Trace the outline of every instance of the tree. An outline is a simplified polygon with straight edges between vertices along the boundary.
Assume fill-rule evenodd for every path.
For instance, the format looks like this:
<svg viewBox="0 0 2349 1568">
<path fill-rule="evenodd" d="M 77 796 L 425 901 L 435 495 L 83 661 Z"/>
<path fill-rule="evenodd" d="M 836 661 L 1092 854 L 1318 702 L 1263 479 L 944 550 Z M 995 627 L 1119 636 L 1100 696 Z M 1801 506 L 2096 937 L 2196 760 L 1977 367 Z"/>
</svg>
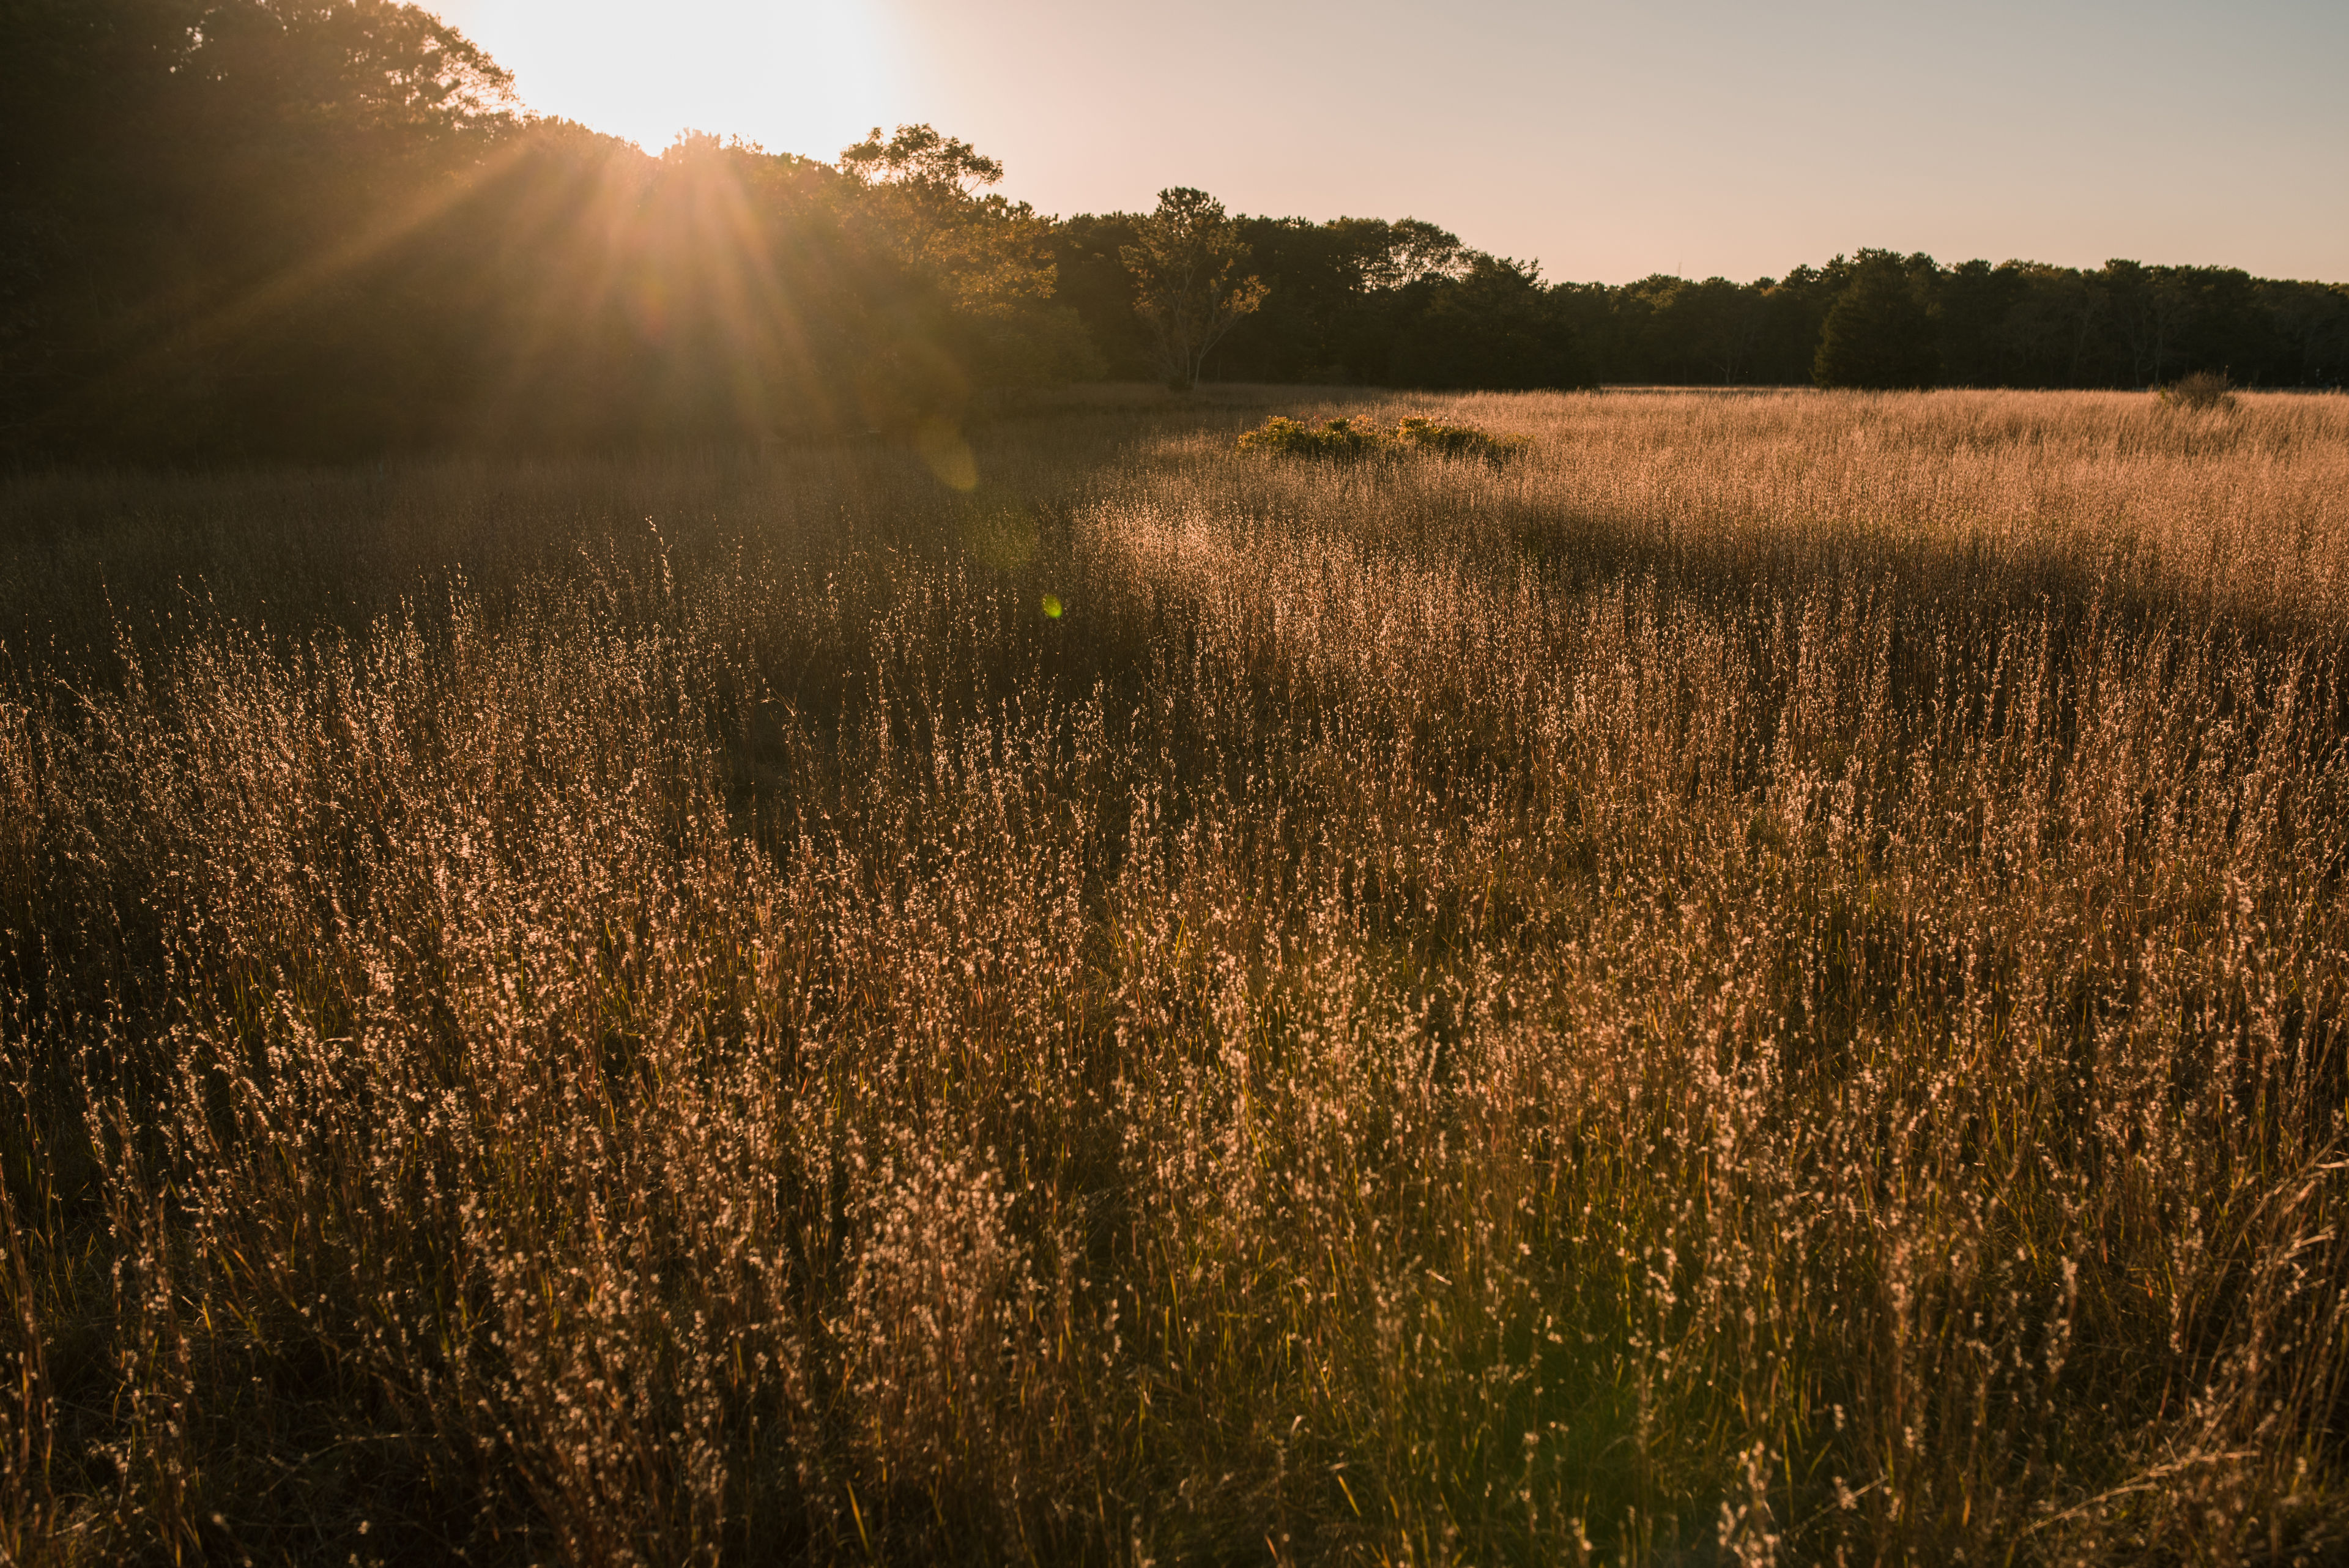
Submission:
<svg viewBox="0 0 2349 1568">
<path fill-rule="evenodd" d="M 1390 359 L 1401 290 L 1422 278 L 1464 275 L 1468 258 L 1458 238 L 1424 221 L 1342 217 L 1320 223 L 1303 218 L 1239 217 L 1234 223 L 1256 271 L 1270 290 L 1265 305 L 1237 326 L 1217 354 L 1223 375 L 1261 381 L 1347 383 L 1378 379 Z"/>
<path fill-rule="evenodd" d="M 1920 388 L 1936 383 L 1940 365 L 1932 318 L 1911 281 L 1909 263 L 1889 252 L 1862 251 L 1855 263 L 1850 280 L 1826 315 L 1814 364 L 1814 379 L 1822 387 L 1885 389 Z M 1919 259 L 1928 269 L 1933 265 L 1926 257 Z"/>
<path fill-rule="evenodd" d="M 2278 362 L 2271 382 L 2308 386 L 2340 385 L 2349 369 L 2349 286 L 2291 282 L 2269 282 L 2259 286 L 2278 345 Z"/>
<path fill-rule="evenodd" d="M 1568 301 L 1540 284 L 1538 265 L 1471 252 L 1464 275 L 1425 275 L 1399 291 L 1407 314 L 1393 343 L 1388 378 L 1391 384 L 1431 389 L 1508 390 L 1582 387 L 1593 383 L 1568 314 Z"/>
<path fill-rule="evenodd" d="M 388 0 L 14 0 L 0 8 L 0 443 L 28 448 L 257 454 L 256 440 L 313 451 L 312 433 L 367 441 L 385 409 L 429 406 L 381 375 L 325 373 L 328 361 L 415 359 L 437 336 L 409 307 L 429 304 L 388 278 L 395 252 L 413 244 L 518 129 L 508 75 L 460 35 L 417 7 Z"/>
<path fill-rule="evenodd" d="M 1143 380 L 1154 374 L 1154 352 L 1147 330 L 1134 306 L 1135 286 L 1122 259 L 1123 252 L 1138 242 L 1143 218 L 1136 214 L 1114 213 L 1106 214 L 1081 214 L 1059 223 L 1050 239 L 1055 268 L 1055 301 L 1075 312 L 1102 358 L 1104 373 L 1115 379 Z"/>
<path fill-rule="evenodd" d="M 1044 383 L 1098 372 L 1100 359 L 1073 312 L 1057 304 L 1052 221 L 986 188 L 1001 181 L 1003 164 L 922 123 L 900 127 L 885 140 L 878 129 L 839 158 L 850 226 L 868 236 L 863 270 L 869 289 L 885 297 L 882 357 L 864 368 L 868 416 L 879 423 L 936 416 L 975 387 Z"/>
<path fill-rule="evenodd" d="M 1162 190 L 1156 210 L 1140 222 L 1138 242 L 1120 252 L 1136 284 L 1135 309 L 1150 333 L 1156 368 L 1171 389 L 1187 391 L 1197 382 L 1206 356 L 1239 319 L 1257 308 L 1267 295 L 1267 286 L 1254 275 L 1239 275 L 1249 255 L 1221 204 L 1205 192 L 1189 187 Z"/>
<path fill-rule="evenodd" d="M 1002 163 L 925 125 L 901 126 L 885 143 L 877 127 L 864 141 L 842 152 L 838 168 L 851 179 L 860 212 L 879 227 L 902 259 L 916 263 L 957 309 L 978 314 L 999 314 L 1050 298 L 1055 282 L 1050 243 L 1052 224 L 1025 202 L 1012 202 L 999 193 L 980 193 L 1003 178 Z"/>
<path fill-rule="evenodd" d="M 2026 286 L 2020 270 L 2012 266 L 1995 267 L 1986 259 L 1971 259 L 1945 271 L 1939 283 L 1939 339 L 1943 377 L 1950 384 L 1971 387 L 1998 386 L 2006 371 L 2001 331 Z"/>
</svg>

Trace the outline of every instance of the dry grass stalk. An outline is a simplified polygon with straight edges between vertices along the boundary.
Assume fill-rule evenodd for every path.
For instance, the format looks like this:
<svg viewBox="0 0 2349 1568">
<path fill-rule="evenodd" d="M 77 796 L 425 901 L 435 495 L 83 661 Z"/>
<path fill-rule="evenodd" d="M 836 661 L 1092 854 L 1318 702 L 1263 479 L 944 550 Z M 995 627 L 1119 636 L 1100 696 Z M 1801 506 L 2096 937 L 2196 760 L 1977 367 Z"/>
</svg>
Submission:
<svg viewBox="0 0 2349 1568">
<path fill-rule="evenodd" d="M 0 569 L 0 1554 L 12 1560 L 1089 1558 L 1376 1561 L 2325 1561 L 2344 1545 L 2349 794 L 2349 402 L 2245 394 L 2226 421 L 2180 421 L 2144 398 L 1978 394 L 1451 399 L 1442 416 L 1529 440 L 1516 462 L 1279 467 L 1233 452 L 1264 399 L 1229 392 L 1223 409 L 1081 408 L 978 433 L 970 493 L 884 450 L 521 470 L 426 465 L 383 474 L 18 480 L 0 500 L 18 548 Z M 1401 406 L 1359 399 L 1309 412 L 1392 421 Z"/>
</svg>

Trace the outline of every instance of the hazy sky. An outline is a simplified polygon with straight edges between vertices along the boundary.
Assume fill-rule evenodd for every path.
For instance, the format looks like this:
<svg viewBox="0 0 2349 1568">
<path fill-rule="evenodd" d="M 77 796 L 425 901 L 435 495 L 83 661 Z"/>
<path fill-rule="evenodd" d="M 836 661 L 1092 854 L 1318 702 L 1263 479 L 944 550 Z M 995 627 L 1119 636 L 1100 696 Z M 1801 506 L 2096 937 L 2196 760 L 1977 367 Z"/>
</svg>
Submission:
<svg viewBox="0 0 2349 1568">
<path fill-rule="evenodd" d="M 2074 0 L 1918 5 L 1824 0 L 1681 4 L 1212 0 L 1137 6 L 1093 0 L 424 0 L 514 70 L 524 103 L 659 149 L 688 126 L 829 159 L 871 127 L 925 119 L 1007 162 L 1006 192 L 1052 213 L 1148 208 L 1162 185 L 1204 186 L 1237 212 L 1428 218 L 1482 249 L 1541 261 L 1547 277 L 1620 282 L 1655 271 L 1747 279 L 1863 246 L 2093 265 L 2109 258 L 2237 265 L 2267 275 L 2349 280 L 2349 0 L 2238 0 L 2230 5 Z"/>
</svg>

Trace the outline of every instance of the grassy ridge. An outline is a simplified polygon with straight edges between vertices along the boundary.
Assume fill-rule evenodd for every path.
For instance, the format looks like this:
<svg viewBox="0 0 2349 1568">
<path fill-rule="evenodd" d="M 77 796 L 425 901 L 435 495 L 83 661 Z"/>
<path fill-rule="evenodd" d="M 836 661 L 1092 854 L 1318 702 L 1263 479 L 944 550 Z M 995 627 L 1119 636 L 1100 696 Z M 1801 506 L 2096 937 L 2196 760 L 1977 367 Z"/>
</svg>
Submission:
<svg viewBox="0 0 2349 1568">
<path fill-rule="evenodd" d="M 880 448 L 634 465 L 17 482 L 0 499 L 0 836 L 1 1180 L 0 1556 L 612 1560 L 1477 1561 L 2317 1561 L 2344 1542 L 2349 838 L 2349 402 L 2259 395 L 2203 413 L 2118 395 L 1362 399 L 1289 412 L 1469 422 L 1531 441 L 1507 466 L 1435 455 L 1344 469 L 1234 450 L 1271 407 L 1084 406 L 981 431 L 970 490 Z"/>
</svg>

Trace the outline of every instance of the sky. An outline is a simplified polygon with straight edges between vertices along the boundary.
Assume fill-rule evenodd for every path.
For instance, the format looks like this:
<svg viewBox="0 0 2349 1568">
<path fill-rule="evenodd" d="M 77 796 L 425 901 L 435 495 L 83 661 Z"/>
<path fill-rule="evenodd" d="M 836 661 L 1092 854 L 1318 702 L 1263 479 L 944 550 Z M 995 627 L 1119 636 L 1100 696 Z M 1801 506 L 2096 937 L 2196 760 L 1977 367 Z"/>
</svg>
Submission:
<svg viewBox="0 0 2349 1568">
<path fill-rule="evenodd" d="M 1006 162 L 1005 192 L 1052 214 L 1148 209 L 1164 185 L 1204 187 L 1237 213 L 1427 218 L 1479 249 L 1538 262 L 1549 278 L 1619 283 L 1657 272 L 1749 280 L 1865 247 L 2093 266 L 2109 258 L 2241 266 L 2264 276 L 2349 278 L 2349 0 L 2048 0 L 1923 5 L 1826 0 L 1637 5 L 1608 1 L 1200 0 L 1157 5 L 1057 0 L 423 0 L 513 71 L 523 104 L 658 150 L 687 128 L 830 160 L 874 127 L 926 121 Z"/>
</svg>

